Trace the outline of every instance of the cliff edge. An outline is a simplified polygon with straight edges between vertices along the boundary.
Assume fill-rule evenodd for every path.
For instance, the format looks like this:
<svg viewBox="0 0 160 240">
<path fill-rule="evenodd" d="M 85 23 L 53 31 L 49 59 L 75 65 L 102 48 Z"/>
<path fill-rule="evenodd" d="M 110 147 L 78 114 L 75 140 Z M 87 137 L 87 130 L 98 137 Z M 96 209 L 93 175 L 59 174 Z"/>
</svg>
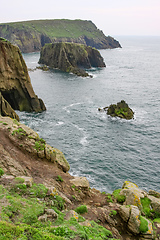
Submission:
<svg viewBox="0 0 160 240">
<path fill-rule="evenodd" d="M 6 38 L 12 43 L 18 46 L 23 53 L 31 52 L 40 51 L 41 47 L 43 47 L 46 43 L 63 42 L 71 42 L 83 44 L 100 49 L 109 49 L 121 47 L 118 41 L 111 37 L 110 36 L 106 37 L 103 32 L 98 29 L 95 24 L 90 21 L 82 20 L 77 20 L 58 19 L 54 20 L 39 20 L 19 22 L 0 24 L 0 37 Z"/>
<path fill-rule="evenodd" d="M 13 45 L 9 42 L 6 40 L 2 38 L 0 38 L 0 90 L 1 94 L 5 100 L 9 103 L 12 109 L 16 110 L 32 112 L 40 112 L 46 110 L 45 106 L 42 100 L 37 97 L 34 92 L 25 62 L 18 47 Z M 3 109 L 1 109 L 1 113 L 3 116 Z M 1 104 L 1 106 L 5 106 L 3 105 Z"/>
</svg>

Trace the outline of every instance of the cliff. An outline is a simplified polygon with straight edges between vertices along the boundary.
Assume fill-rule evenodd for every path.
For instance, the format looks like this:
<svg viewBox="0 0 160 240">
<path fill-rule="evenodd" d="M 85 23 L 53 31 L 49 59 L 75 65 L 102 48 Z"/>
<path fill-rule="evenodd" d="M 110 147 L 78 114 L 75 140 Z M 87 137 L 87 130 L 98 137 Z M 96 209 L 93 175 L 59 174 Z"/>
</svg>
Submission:
<svg viewBox="0 0 160 240">
<path fill-rule="evenodd" d="M 51 44 L 46 44 L 41 50 L 39 63 L 41 64 L 45 64 L 52 68 L 57 68 L 65 72 L 71 72 L 79 76 L 85 76 L 83 77 L 90 76 L 86 73 L 84 69 L 88 69 L 92 67 L 105 67 L 105 64 L 98 50 L 92 48 L 81 44 L 69 43 L 53 43 Z"/>
<path fill-rule="evenodd" d="M 110 36 L 106 37 L 95 25 L 95 24 L 90 21 L 80 20 L 69 20 L 63 19 L 61 20 L 39 20 L 20 22 L 0 24 L 0 37 L 6 38 L 12 43 L 18 46 L 23 53 L 31 52 L 40 51 L 41 47 L 43 47 L 46 43 L 61 42 L 71 42 L 83 44 L 100 49 L 114 48 L 121 47 L 118 41 L 111 37 Z"/>
<path fill-rule="evenodd" d="M 111 194 L 99 191 L 90 187 L 88 180 L 84 177 L 73 177 L 68 173 L 69 165 L 63 154 L 57 149 L 48 145 L 45 140 L 40 138 L 37 133 L 28 127 L 10 118 L 0 116 L 0 201 L 1 205 L 0 212 L 0 238 L 5 236 L 7 240 L 18 239 L 46 239 L 50 240 L 79 239 L 97 239 L 101 240 L 108 239 L 132 240 L 159 239 L 160 227 L 159 221 L 160 213 L 160 193 L 150 190 L 149 193 L 141 189 L 135 184 L 129 181 L 125 181 L 122 188 L 116 190 Z"/>
<path fill-rule="evenodd" d="M 36 96 L 32 87 L 31 82 L 26 65 L 20 51 L 18 47 L 13 45 L 9 42 L 2 38 L 0 38 L 0 90 L 1 94 L 5 100 L 14 110 L 26 111 L 31 112 L 40 112 L 45 110 L 46 109 L 44 104 L 43 101 Z M 1 112 L 2 116 L 5 111 L 5 110 L 2 109 L 1 108 Z M 1 104 L 1 106 L 6 106 L 3 104 Z"/>
</svg>

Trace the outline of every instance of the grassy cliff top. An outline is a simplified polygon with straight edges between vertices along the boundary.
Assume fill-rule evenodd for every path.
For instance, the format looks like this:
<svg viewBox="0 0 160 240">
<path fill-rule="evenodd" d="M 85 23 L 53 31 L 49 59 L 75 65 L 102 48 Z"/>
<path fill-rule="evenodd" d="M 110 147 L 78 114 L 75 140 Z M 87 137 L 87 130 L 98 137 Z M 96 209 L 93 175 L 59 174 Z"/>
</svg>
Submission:
<svg viewBox="0 0 160 240">
<path fill-rule="evenodd" d="M 84 20 L 80 20 L 78 19 L 76 20 L 60 19 L 57 19 L 53 20 L 36 20 L 19 22 L 7 23 L 0 24 L 0 27 L 3 27 L 3 30 L 4 34 L 7 30 L 7 26 L 12 27 L 10 28 L 17 29 L 17 27 L 19 31 L 24 30 L 29 30 L 33 32 L 37 32 L 42 33 L 52 38 L 55 37 L 68 37 L 77 38 L 83 35 L 84 35 L 90 38 L 95 38 L 104 36 L 103 32 L 98 29 L 97 28 L 92 22 L 93 21 Z M 6 27 L 6 28 L 4 28 L 5 25 Z"/>
</svg>

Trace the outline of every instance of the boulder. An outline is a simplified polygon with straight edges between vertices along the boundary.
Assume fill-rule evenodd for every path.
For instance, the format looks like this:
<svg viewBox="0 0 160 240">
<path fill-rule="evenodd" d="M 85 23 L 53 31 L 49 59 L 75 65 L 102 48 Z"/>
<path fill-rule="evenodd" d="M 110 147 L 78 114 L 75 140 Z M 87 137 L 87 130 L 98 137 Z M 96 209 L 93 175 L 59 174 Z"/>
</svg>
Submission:
<svg viewBox="0 0 160 240">
<path fill-rule="evenodd" d="M 125 195 L 126 197 L 126 201 L 125 199 L 124 205 L 132 205 L 136 206 L 141 210 L 142 210 L 141 199 L 142 198 L 143 198 L 148 195 L 147 194 L 146 192 L 140 189 L 139 189 L 137 185 L 129 181 L 125 181 L 122 187 L 122 191 L 121 189 L 120 195 Z"/>
<path fill-rule="evenodd" d="M 92 67 L 105 67 L 105 64 L 99 52 L 99 51 L 94 48 L 90 47 L 88 47 L 82 44 L 68 43 L 63 42 L 61 43 L 46 44 L 41 50 L 39 63 L 41 64 L 45 64 L 50 67 L 59 69 L 65 72 L 70 72 L 79 76 L 84 76 L 82 77 L 90 76 L 86 73 L 84 69 L 89 69 Z"/>
<path fill-rule="evenodd" d="M 149 195 L 148 196 L 148 197 L 151 202 L 151 206 L 154 211 L 160 215 L 160 198 L 157 198 L 153 196 Z"/>
<path fill-rule="evenodd" d="M 78 221 L 79 215 L 78 217 L 78 213 L 73 210 L 70 210 L 66 213 L 65 218 L 67 220 L 71 220 L 69 219 L 74 218 Z"/>
<path fill-rule="evenodd" d="M 72 184 L 76 187 L 87 189 L 89 189 L 90 185 L 89 186 L 89 182 L 86 177 L 81 177 L 75 176 L 74 179 L 72 179 L 70 180 L 71 184 Z"/>
<path fill-rule="evenodd" d="M 131 204 L 130 209 L 130 217 L 128 221 L 128 227 L 130 231 L 134 234 L 139 234 L 140 232 L 140 223 L 141 223 L 139 218 L 140 218 L 141 213 L 140 212 L 140 211 L 137 206 L 132 206 Z"/>
<path fill-rule="evenodd" d="M 100 108 L 97 110 L 102 111 L 106 111 L 107 115 L 109 115 L 113 117 L 117 117 L 129 120 L 129 119 L 133 119 L 134 117 L 134 113 L 133 111 L 124 100 L 121 100 L 121 102 L 119 102 L 116 104 L 112 104 L 108 107 L 103 108 L 103 109 Z"/>
<path fill-rule="evenodd" d="M 19 48 L 13 45 L 9 42 L 4 39 L 0 38 L 0 90 L 1 94 L 6 101 L 7 101 L 14 110 L 26 111 L 31 112 L 40 112 L 46 110 L 45 106 L 43 102 L 43 101 L 36 96 L 32 87 L 30 78 L 28 72 L 27 67 L 20 51 Z M 1 115 L 7 115 L 8 117 L 8 113 L 4 114 L 3 110 Z M 9 108 L 8 106 L 7 109 Z"/>
</svg>

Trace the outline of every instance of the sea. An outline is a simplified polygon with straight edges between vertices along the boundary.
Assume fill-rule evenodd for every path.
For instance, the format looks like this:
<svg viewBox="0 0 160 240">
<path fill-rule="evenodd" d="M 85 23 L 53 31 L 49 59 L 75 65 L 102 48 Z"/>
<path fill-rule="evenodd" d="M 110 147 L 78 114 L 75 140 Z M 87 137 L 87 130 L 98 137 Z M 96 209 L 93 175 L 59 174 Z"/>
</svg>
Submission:
<svg viewBox="0 0 160 240">
<path fill-rule="evenodd" d="M 74 176 L 85 176 L 89 180 L 91 188 L 95 188 L 103 192 L 110 193 L 114 190 L 122 187 L 124 181 L 131 181 L 137 184 L 141 188 L 147 191 L 151 189 L 153 190 L 160 191 L 160 37 L 124 36 L 117 36 L 116 38 L 120 43 L 123 48 L 99 50 L 106 64 L 106 68 L 93 68 L 87 71 L 94 78 L 83 78 L 54 69 L 47 71 L 43 71 L 35 68 L 39 66 L 38 61 L 40 56 L 40 52 L 23 54 L 23 56 L 28 68 L 33 69 L 29 73 L 34 90 L 38 97 L 42 98 L 46 106 L 47 110 L 41 113 L 16 112 L 20 115 L 20 121 L 33 129 L 52 146 L 61 150 L 65 156 L 70 165 L 70 169 L 69 173 Z M 115 104 L 124 99 L 134 111 L 134 119 L 128 120 L 108 116 L 105 112 L 99 112 L 98 108 L 109 106 L 111 104 Z"/>
</svg>

